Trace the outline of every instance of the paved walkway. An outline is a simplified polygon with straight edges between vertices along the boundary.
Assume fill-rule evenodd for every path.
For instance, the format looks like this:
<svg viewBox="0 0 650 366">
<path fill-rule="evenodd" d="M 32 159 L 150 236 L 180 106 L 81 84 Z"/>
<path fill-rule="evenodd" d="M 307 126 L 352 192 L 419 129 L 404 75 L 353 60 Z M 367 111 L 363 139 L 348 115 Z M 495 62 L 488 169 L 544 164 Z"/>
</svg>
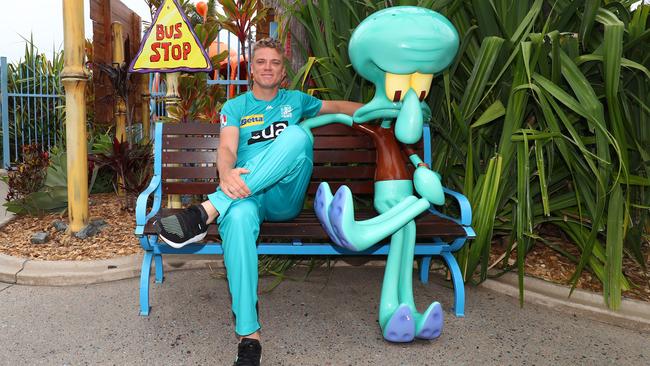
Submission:
<svg viewBox="0 0 650 366">
<path fill-rule="evenodd" d="M 605 324 L 531 304 L 521 309 L 517 300 L 480 288 L 468 287 L 466 318 L 456 318 L 449 313 L 453 292 L 441 282 L 426 286 L 415 283 L 416 299 L 421 309 L 433 299 L 439 299 L 445 310 L 445 328 L 441 337 L 433 342 L 418 341 L 410 344 L 390 344 L 382 340 L 376 320 L 382 269 L 374 267 L 334 267 L 331 273 L 324 269 L 313 272 L 307 282 L 285 281 L 273 291 L 260 294 L 260 314 L 264 329 L 264 365 L 613 365 L 650 365 L 650 334 Z M 166 282 L 152 287 L 152 314 L 148 317 L 138 316 L 138 279 L 130 279 L 94 285 L 58 287 L 12 285 L 0 283 L 0 343 L 2 347 L 1 365 L 230 365 L 236 344 L 226 282 L 208 269 L 168 272 Z M 262 278 L 261 288 L 271 286 L 273 278 Z"/>
</svg>

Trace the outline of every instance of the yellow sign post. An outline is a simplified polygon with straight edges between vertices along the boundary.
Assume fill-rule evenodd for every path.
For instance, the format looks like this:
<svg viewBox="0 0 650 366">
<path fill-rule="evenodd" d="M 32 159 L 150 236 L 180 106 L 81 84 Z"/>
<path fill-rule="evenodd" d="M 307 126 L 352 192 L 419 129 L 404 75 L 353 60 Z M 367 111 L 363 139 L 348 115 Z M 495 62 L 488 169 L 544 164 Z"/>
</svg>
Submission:
<svg viewBox="0 0 650 366">
<path fill-rule="evenodd" d="M 180 71 L 199 72 L 203 71 L 208 72 L 212 70 L 211 62 L 207 53 L 195 33 L 189 21 L 176 0 L 164 0 L 156 13 L 152 25 L 145 35 L 138 52 L 129 67 L 129 72 L 141 73 L 160 72 L 175 72 Z"/>
</svg>

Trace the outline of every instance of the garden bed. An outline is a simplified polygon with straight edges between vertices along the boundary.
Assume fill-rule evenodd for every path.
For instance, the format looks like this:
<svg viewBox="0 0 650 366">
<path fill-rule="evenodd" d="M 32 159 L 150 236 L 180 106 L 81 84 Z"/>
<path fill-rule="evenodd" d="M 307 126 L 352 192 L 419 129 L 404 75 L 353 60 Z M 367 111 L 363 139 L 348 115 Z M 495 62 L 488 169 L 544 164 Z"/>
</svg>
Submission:
<svg viewBox="0 0 650 366">
<path fill-rule="evenodd" d="M 556 251 L 547 246 L 536 242 L 526 257 L 525 264 L 525 271 L 527 275 L 555 283 L 570 286 L 570 280 L 576 268 L 576 264 Z M 634 261 L 624 254 L 623 261 L 623 270 L 631 284 L 632 289 L 623 292 L 623 297 L 650 302 L 650 271 L 645 271 Z M 577 288 L 599 293 L 603 293 L 603 286 L 596 276 L 587 269 L 584 269 L 578 281 Z M 579 253 L 576 247 L 562 238 L 554 238 L 554 242 L 563 250 L 578 258 Z M 491 264 L 505 253 L 505 246 L 496 242 L 492 247 L 490 258 Z M 646 268 L 650 270 L 650 246 L 647 241 L 644 246 L 644 255 L 646 259 Z M 511 265 L 515 265 L 516 252 L 511 254 L 510 261 Z"/>
<path fill-rule="evenodd" d="M 67 216 L 60 214 L 50 214 L 38 217 L 32 216 L 17 216 L 0 230 L 0 253 L 17 257 L 41 260 L 89 260 L 104 259 L 135 254 L 143 251 L 134 235 L 135 213 L 121 209 L 122 200 L 112 193 L 90 195 L 89 214 L 91 219 L 103 219 L 106 224 L 97 235 L 83 240 L 62 232 L 58 232 L 52 225 L 53 221 L 60 220 L 67 221 Z M 51 236 L 45 244 L 32 244 L 30 240 L 32 235 L 37 232 L 48 232 Z"/>
<path fill-rule="evenodd" d="M 0 230 L 0 253 L 12 256 L 40 260 L 89 260 L 104 259 L 141 253 L 141 248 L 133 233 L 135 220 L 133 212 L 121 209 L 122 200 L 115 194 L 91 194 L 89 210 L 91 219 L 103 219 L 108 224 L 96 236 L 83 240 L 61 232 L 57 232 L 51 223 L 57 220 L 67 220 L 62 214 L 52 214 L 39 217 L 23 216 L 15 218 Z M 536 244 L 526 258 L 525 267 L 527 275 L 567 286 L 575 267 L 573 262 L 543 244 Z M 650 302 L 650 272 L 644 270 L 635 262 L 626 256 L 623 261 L 623 267 L 626 274 L 635 286 L 629 291 L 624 291 L 624 297 Z M 584 270 L 577 287 L 595 292 L 602 292 L 602 286 L 593 274 Z M 32 233 L 46 230 L 51 236 L 46 244 L 31 244 L 30 240 Z M 564 250 L 574 255 L 578 255 L 575 246 L 558 237 L 553 240 Z M 497 242 L 492 246 L 491 263 L 502 255 L 505 250 L 504 246 Z M 644 248 L 647 268 L 650 268 L 650 247 L 646 241 Z M 517 254 L 513 253 L 512 259 Z"/>
</svg>

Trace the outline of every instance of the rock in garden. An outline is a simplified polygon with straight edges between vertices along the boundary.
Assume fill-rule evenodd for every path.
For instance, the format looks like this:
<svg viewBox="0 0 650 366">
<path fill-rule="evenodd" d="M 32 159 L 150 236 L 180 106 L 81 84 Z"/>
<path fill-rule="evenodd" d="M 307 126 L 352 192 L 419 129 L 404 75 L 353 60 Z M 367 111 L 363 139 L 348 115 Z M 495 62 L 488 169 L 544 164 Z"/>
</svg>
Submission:
<svg viewBox="0 0 650 366">
<path fill-rule="evenodd" d="M 67 230 L 68 226 L 64 221 L 60 220 L 55 220 L 52 224 L 53 227 L 59 232 L 64 232 Z"/>
<path fill-rule="evenodd" d="M 32 235 L 31 239 L 31 243 L 34 244 L 42 244 L 46 243 L 49 239 L 49 233 L 45 232 L 37 232 Z"/>
<path fill-rule="evenodd" d="M 82 240 L 95 235 L 99 233 L 103 227 L 109 225 L 102 219 L 98 219 L 92 221 L 87 225 L 83 227 L 80 231 L 74 234 L 74 236 Z"/>
<path fill-rule="evenodd" d="M 108 225 L 104 219 L 97 219 L 91 221 L 90 225 L 92 225 L 98 228 L 99 229 L 101 229 L 107 225 Z"/>
<path fill-rule="evenodd" d="M 90 224 L 85 226 L 84 226 L 81 230 L 75 233 L 74 236 L 82 240 L 92 236 L 98 233 L 99 231 L 98 227 L 94 225 Z"/>
</svg>

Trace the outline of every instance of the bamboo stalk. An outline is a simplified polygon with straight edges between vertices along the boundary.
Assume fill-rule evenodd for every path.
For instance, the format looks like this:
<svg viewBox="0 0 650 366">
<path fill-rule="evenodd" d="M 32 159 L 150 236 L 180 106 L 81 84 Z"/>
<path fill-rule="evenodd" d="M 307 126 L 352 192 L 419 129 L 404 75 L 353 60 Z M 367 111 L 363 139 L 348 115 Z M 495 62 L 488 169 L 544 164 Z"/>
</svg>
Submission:
<svg viewBox="0 0 650 366">
<path fill-rule="evenodd" d="M 141 99 L 141 110 L 142 130 L 143 134 L 142 138 L 143 142 L 148 142 L 150 139 L 150 104 L 149 81 L 149 74 L 141 74 Z"/>
<path fill-rule="evenodd" d="M 113 54 L 112 61 L 113 65 L 121 68 L 124 62 L 124 52 L 123 37 L 122 24 L 118 22 L 113 22 L 111 25 Z M 126 123 L 126 103 L 124 99 L 121 95 L 117 94 L 115 107 L 115 111 L 116 131 L 115 129 L 116 138 L 121 142 L 126 141 L 126 131 L 125 127 Z"/>
<path fill-rule="evenodd" d="M 64 67 L 61 77 L 65 90 L 66 108 L 66 130 L 67 162 L 68 172 L 67 176 L 68 212 L 71 232 L 78 232 L 88 224 L 88 193 L 86 119 L 86 108 L 84 92 L 88 77 L 83 67 L 84 51 L 84 6 L 82 0 L 63 0 L 64 29 Z"/>
</svg>

